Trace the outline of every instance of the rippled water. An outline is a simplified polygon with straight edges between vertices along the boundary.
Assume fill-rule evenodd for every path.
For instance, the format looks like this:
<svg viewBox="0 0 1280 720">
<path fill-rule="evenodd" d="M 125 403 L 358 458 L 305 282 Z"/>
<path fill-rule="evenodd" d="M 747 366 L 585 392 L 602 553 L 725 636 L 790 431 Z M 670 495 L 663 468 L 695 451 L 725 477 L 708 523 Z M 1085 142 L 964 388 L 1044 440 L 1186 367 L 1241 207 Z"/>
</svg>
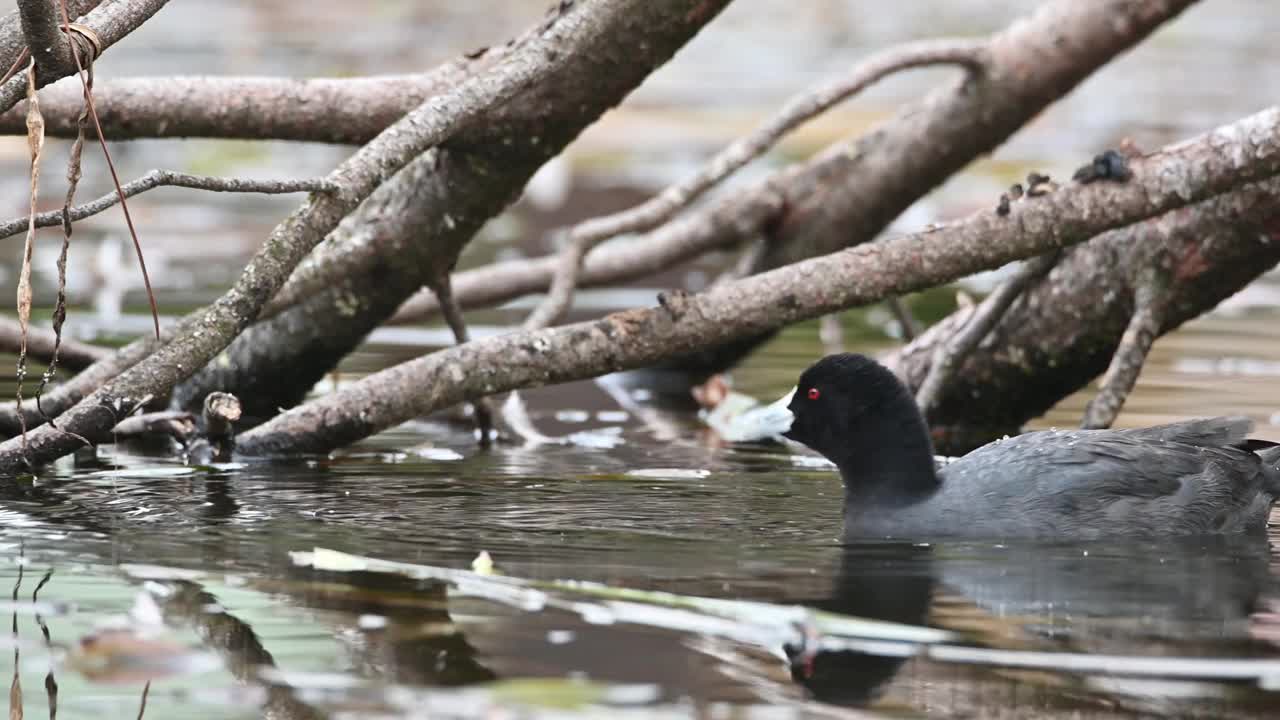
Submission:
<svg viewBox="0 0 1280 720">
<path fill-rule="evenodd" d="M 582 433 L 569 446 L 474 448 L 469 428 L 446 417 L 412 423 L 333 457 L 186 469 L 155 454 L 110 447 L 65 461 L 34 484 L 5 483 L 0 498 L 0 588 L 11 589 L 20 686 L 27 717 L 45 716 L 47 672 L 53 666 L 59 718 L 134 713 L 150 676 L 147 714 L 153 717 L 478 716 L 501 711 L 532 715 L 829 715 L 842 705 L 877 714 L 996 717 L 1266 716 L 1280 682 L 1280 610 L 1275 559 L 1266 543 L 1056 544 L 837 545 L 841 488 L 836 474 L 802 450 L 781 446 L 725 447 L 685 408 L 663 407 L 616 383 L 581 383 L 531 394 L 536 423 L 549 434 Z M 612 623 L 562 603 L 533 612 L 428 581 L 375 572 L 330 572 L 296 566 L 289 553 L 317 547 L 399 562 L 465 569 L 482 550 L 508 578 L 593 580 L 615 587 L 807 607 L 953 631 L 954 641 L 928 651 L 895 642 L 863 644 L 789 664 L 781 641 L 758 645 L 725 635 L 709 619 L 676 631 L 664 623 Z M 1162 344 L 1131 406 L 1137 418 L 1197 414 L 1194 391 L 1171 398 L 1165 384 L 1217 383 L 1221 403 L 1265 419 L 1278 402 L 1271 368 L 1279 352 L 1227 354 L 1208 342 L 1247 322 L 1259 337 L 1275 315 L 1246 319 L 1208 318 Z M 811 330 L 786 332 L 738 374 L 739 387 L 764 394 L 780 390 L 818 349 Z M 38 607 L 27 601 L 45 574 Z M 1244 667 L 1211 660 L 1264 660 Z"/>
</svg>

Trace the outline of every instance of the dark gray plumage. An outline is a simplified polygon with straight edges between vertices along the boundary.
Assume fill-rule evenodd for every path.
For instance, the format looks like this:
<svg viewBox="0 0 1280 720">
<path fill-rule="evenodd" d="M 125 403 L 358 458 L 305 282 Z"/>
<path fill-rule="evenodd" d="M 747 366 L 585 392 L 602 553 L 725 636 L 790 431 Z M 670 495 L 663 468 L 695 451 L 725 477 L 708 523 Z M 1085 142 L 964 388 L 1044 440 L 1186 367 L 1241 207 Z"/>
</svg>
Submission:
<svg viewBox="0 0 1280 720">
<path fill-rule="evenodd" d="M 839 467 L 845 486 L 845 538 L 1003 537 L 1089 539 L 1120 535 L 1135 536 L 1187 535 L 1260 532 L 1265 529 L 1270 506 L 1280 493 L 1280 447 L 1247 438 L 1252 423 L 1246 418 L 1206 418 L 1135 430 L 1082 430 L 1033 432 L 991 443 L 935 471 L 928 431 L 909 392 L 890 371 L 864 356 L 847 354 L 826 357 L 804 373 L 788 406 L 793 417 L 786 435 L 822 453 Z"/>
</svg>

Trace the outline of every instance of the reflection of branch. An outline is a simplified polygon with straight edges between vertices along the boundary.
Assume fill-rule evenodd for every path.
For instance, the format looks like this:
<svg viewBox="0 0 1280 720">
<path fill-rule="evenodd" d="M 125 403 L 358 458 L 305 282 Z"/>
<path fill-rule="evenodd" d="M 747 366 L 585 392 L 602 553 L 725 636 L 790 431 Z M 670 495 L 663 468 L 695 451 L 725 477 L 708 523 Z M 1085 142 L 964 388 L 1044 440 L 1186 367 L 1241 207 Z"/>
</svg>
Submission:
<svg viewBox="0 0 1280 720">
<path fill-rule="evenodd" d="M 57 713 L 58 686 L 54 672 L 54 663 L 52 655 L 52 649 L 51 634 L 47 624 L 39 611 L 38 596 L 39 591 L 49 582 L 54 571 L 51 567 L 39 581 L 32 594 L 32 602 L 36 621 L 41 630 L 45 645 L 46 651 L 50 652 L 50 663 L 44 680 L 50 719 L 55 718 Z"/>
<path fill-rule="evenodd" d="M 277 194 L 304 192 L 333 192 L 337 186 L 332 181 L 325 179 L 277 180 L 262 180 L 205 176 L 155 169 L 137 179 L 123 185 L 121 189 L 125 197 L 131 197 L 161 186 L 171 186 L 218 192 Z M 70 208 L 71 221 L 77 221 L 102 212 L 118 204 L 120 200 L 117 192 L 111 192 L 93 201 Z M 0 238 L 4 238 L 22 231 L 28 226 L 29 216 L 0 222 Z M 63 221 L 62 210 L 39 213 L 34 220 L 36 228 L 60 225 Z"/>
<path fill-rule="evenodd" d="M 842 309 L 933 286 L 976 272 L 1083 241 L 1096 234 L 1171 210 L 1280 171 L 1280 108 L 1273 108 L 1134 161 L 1133 179 L 1124 184 L 1075 185 L 1020 204 L 1006 217 L 986 210 L 944 227 L 884 240 L 721 285 L 697 296 L 680 293 L 658 297 L 661 307 L 615 313 L 597 321 L 532 332 L 516 332 L 443 350 L 387 369 L 286 412 L 240 436 L 237 447 L 244 452 L 327 451 L 471 396 L 578 379 L 647 365 Z M 485 372 L 455 373 L 450 368 L 483 368 Z"/>
<path fill-rule="evenodd" d="M 888 49 L 862 62 L 845 76 L 804 92 L 788 101 L 776 114 L 750 134 L 734 142 L 706 163 L 700 171 L 683 181 L 668 187 L 655 197 L 630 209 L 579 223 L 570 230 L 547 296 L 524 323 L 525 329 L 536 329 L 555 324 L 570 305 L 583 259 L 589 251 L 605 240 L 623 234 L 649 231 L 664 223 L 731 174 L 768 150 L 790 131 L 890 74 L 911 68 L 954 63 L 975 72 L 981 70 L 986 42 L 953 40 L 927 40 Z"/>
<path fill-rule="evenodd" d="M 12 593 L 12 602 L 13 606 L 11 628 L 14 649 L 13 664 L 13 673 L 9 695 L 9 710 L 10 718 L 21 718 L 23 714 L 23 698 L 20 673 L 20 649 L 17 614 L 18 607 L 17 603 L 24 572 L 24 547 L 20 547 L 19 560 L 15 582 Z"/>
<path fill-rule="evenodd" d="M 260 672 L 263 667 L 276 667 L 275 660 L 249 624 L 224 611 L 210 612 L 211 608 L 221 607 L 216 597 L 195 582 L 175 581 L 168 584 L 172 593 L 152 596 L 161 608 L 166 622 L 179 626 L 187 626 L 196 631 L 205 646 L 219 653 L 232 675 L 240 682 L 266 685 L 268 696 L 263 715 L 288 720 L 319 720 L 324 717 L 319 711 L 296 698 L 292 688 L 272 683 L 261 683 Z"/>
</svg>

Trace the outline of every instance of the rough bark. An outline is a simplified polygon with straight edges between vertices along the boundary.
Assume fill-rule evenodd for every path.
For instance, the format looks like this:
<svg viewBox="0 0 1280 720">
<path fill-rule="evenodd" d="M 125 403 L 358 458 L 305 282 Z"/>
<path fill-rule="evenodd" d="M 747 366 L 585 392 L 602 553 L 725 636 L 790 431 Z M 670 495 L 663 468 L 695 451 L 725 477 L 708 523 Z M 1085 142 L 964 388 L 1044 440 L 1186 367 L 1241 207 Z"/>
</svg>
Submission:
<svg viewBox="0 0 1280 720">
<path fill-rule="evenodd" d="M 306 255 L 385 180 L 416 157 L 483 117 L 488 124 L 492 119 L 483 115 L 564 66 L 565 59 L 557 49 L 577 35 L 597 33 L 602 22 L 632 10 L 627 0 L 608 0 L 557 14 L 491 72 L 473 77 L 426 101 L 336 168 L 326 179 L 341 188 L 336 192 L 314 195 L 276 228 L 229 291 L 207 308 L 181 321 L 174 339 L 58 417 L 58 428 L 47 426 L 0 445 L 0 471 L 14 471 L 73 452 L 82 445 L 82 437 L 97 437 L 104 427 L 114 425 L 120 412 L 130 410 L 141 396 L 166 396 L 174 386 L 207 364 L 247 327 Z M 620 60 L 614 55 L 593 59 L 604 72 Z"/>
<path fill-rule="evenodd" d="M 193 409 L 209 390 L 232 390 L 242 399 L 248 419 L 263 419 L 297 402 L 373 329 L 384 322 L 402 302 L 439 273 L 451 269 L 462 247 L 486 221 L 513 201 L 539 166 L 562 150 L 578 133 L 637 86 L 654 69 L 662 64 L 722 8 L 728 0 L 694 3 L 687 0 L 625 1 L 626 10 L 612 15 L 589 32 L 560 39 L 555 49 L 560 59 L 554 72 L 501 109 L 413 163 L 379 191 L 300 267 L 289 287 L 317 279 L 313 294 L 247 331 L 215 361 L 179 388 L 174 400 L 178 406 Z"/>
<path fill-rule="evenodd" d="M 1112 231 L 1067 251 L 1049 276 L 1027 290 L 979 346 L 960 364 L 939 398 L 930 420 L 938 450 L 957 455 L 1002 435 L 1018 433 L 1025 422 L 1044 413 L 1059 400 L 1082 388 L 1107 368 L 1135 310 L 1134 295 L 1142 268 L 1158 267 L 1169 271 L 1168 304 L 1163 307 L 1159 333 L 1166 333 L 1213 307 L 1280 262 L 1280 180 L 1270 179 L 1130 227 Z M 957 314 L 937 324 L 912 343 L 888 355 L 884 360 L 914 388 L 927 376 L 935 347 L 957 331 Z"/>
<path fill-rule="evenodd" d="M 1055 0 L 990 39 L 987 72 L 965 77 L 901 108 L 895 116 L 864 136 L 835 145 L 809 161 L 783 170 L 685 220 L 686 229 L 698 228 L 697 237 L 680 239 L 686 247 L 661 250 L 664 260 L 690 258 L 712 249 L 737 246 L 760 228 L 722 221 L 725 217 L 770 215 L 770 246 L 757 265 L 760 270 L 871 240 L 908 206 L 977 157 L 994 149 L 1025 123 L 1104 64 L 1192 4 L 1195 0 L 1107 0 L 1085 3 L 1074 0 Z M 501 302 L 549 288 L 556 261 L 539 259 L 524 267 L 506 264 L 459 274 L 454 283 L 456 298 L 465 309 Z M 579 284 L 585 286 L 641 276 L 648 267 L 665 267 L 649 258 L 644 249 L 656 241 L 646 236 L 631 246 L 603 247 L 587 258 Z M 424 293 L 400 314 L 405 318 L 437 311 L 433 299 Z M 736 354 L 731 352 L 714 364 L 729 364 Z M 780 200 L 785 210 L 781 215 L 770 211 Z M 593 272 L 593 265 L 610 268 L 613 272 Z M 672 239 L 667 228 L 657 231 Z"/>
<path fill-rule="evenodd" d="M 12 66 L 27 47 L 27 41 L 22 29 L 21 18 L 19 12 L 12 12 L 0 19 L 0 73 Z M 100 4 L 100 0 L 66 0 L 68 11 L 73 20 L 88 12 Z M 71 138 L 75 135 L 75 121 L 79 108 L 70 109 L 69 122 Z M 69 102 L 77 102 L 81 99 L 79 88 L 74 88 L 74 93 L 68 92 L 66 96 Z M 13 131 L 17 134 L 25 134 L 25 124 L 21 121 L 22 129 Z M 22 114 L 16 116 L 21 120 Z"/>
<path fill-rule="evenodd" d="M 1099 233 L 1169 211 L 1280 172 L 1280 109 L 1274 108 L 1133 162 L 1133 178 L 1125 184 L 1076 185 L 1018 204 L 1006 217 L 987 210 L 954 225 L 864 245 L 718 286 L 698 295 L 660 296 L 661 307 L 615 313 L 600 320 L 546 330 L 517 332 L 443 350 L 372 375 L 349 387 L 300 406 L 239 437 L 238 449 L 248 453 L 324 451 L 349 443 L 419 415 L 471 397 L 535 385 L 567 381 L 650 364 L 838 310 L 935 285 L 1015 260 L 1077 243 Z"/>
<path fill-rule="evenodd" d="M 292 79 L 288 78 L 192 76 L 105 78 L 95 81 L 95 98 L 103 130 L 108 139 L 195 137 L 245 139 L 274 139 L 362 145 L 432 95 L 438 94 L 466 68 L 492 63 L 487 56 L 477 63 L 465 58 L 430 73 L 351 78 Z M 82 101 L 79 88 L 57 86 L 41 92 L 40 103 L 50 137 L 75 137 L 76 120 Z M 0 134 L 25 134 L 24 104 L 0 114 Z M 496 50 L 489 54 L 496 57 L 504 54 Z"/>
<path fill-rule="evenodd" d="M 162 8 L 169 0 L 113 0 L 96 7 L 81 19 L 82 23 L 96 33 L 103 51 L 118 42 Z M 61 53 L 55 50 L 53 55 L 45 56 L 52 59 L 53 67 L 43 66 L 37 74 L 37 86 L 42 87 L 61 78 L 75 73 L 76 69 L 74 62 L 67 63 L 60 61 Z M 20 75 L 11 79 L 0 88 L 0 112 L 9 110 L 26 94 L 26 78 Z M 42 13 L 33 18 L 45 36 L 51 22 L 56 24 L 58 14 Z M 57 7 L 50 0 L 46 2 L 24 2 L 21 7 Z M 70 58 L 69 43 L 58 47 L 66 47 L 66 58 Z M 55 30 L 60 39 L 65 41 L 65 35 Z"/>
</svg>

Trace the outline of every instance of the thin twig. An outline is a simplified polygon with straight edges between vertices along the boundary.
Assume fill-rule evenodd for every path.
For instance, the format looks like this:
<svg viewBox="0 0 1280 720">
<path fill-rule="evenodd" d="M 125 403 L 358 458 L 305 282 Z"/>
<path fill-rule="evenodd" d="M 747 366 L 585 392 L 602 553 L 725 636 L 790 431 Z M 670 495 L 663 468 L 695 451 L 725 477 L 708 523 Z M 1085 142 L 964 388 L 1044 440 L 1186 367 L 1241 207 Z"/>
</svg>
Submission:
<svg viewBox="0 0 1280 720">
<path fill-rule="evenodd" d="M 456 344 L 464 344 L 470 341 L 469 332 L 459 307 L 452 295 L 450 270 L 445 270 L 429 285 L 436 295 L 441 308 L 443 317 L 453 333 Z M 480 398 L 470 401 L 480 446 L 484 448 L 490 447 L 492 442 L 493 412 L 486 398 Z"/>
<path fill-rule="evenodd" d="M 1027 287 L 1048 273 L 1059 259 L 1060 251 L 1054 251 L 1029 260 L 1010 278 L 980 304 L 961 328 L 935 350 L 928 374 L 916 394 L 917 404 L 926 418 L 936 405 L 944 388 L 959 364 L 989 333 L 1002 316 Z"/>
<path fill-rule="evenodd" d="M 337 188 L 333 182 L 323 178 L 291 180 L 261 180 L 204 176 L 156 169 L 120 187 L 126 197 L 131 197 L 158 187 L 171 186 L 218 192 L 273 194 L 284 194 L 302 192 L 332 192 Z M 78 221 L 104 211 L 119 203 L 119 194 L 111 192 L 87 203 L 71 208 L 68 214 L 71 221 Z M 30 220 L 29 216 L 0 222 L 0 239 L 14 235 L 26 228 Z M 63 212 L 59 210 L 35 214 L 34 226 L 38 228 L 57 225 L 63 222 Z"/>
<path fill-rule="evenodd" d="M 893 296 L 885 300 L 887 306 L 898 324 L 901 335 L 901 339 L 905 342 L 909 342 L 918 337 L 922 330 L 917 320 L 900 296 Z"/>
<path fill-rule="evenodd" d="M 1089 402 L 1083 416 L 1081 427 L 1086 429 L 1109 428 L 1114 422 L 1136 382 L 1149 352 L 1163 325 L 1167 279 L 1159 277 L 1159 271 L 1152 271 L 1138 286 L 1135 293 L 1133 313 L 1110 364 L 1102 379 L 1100 390 Z"/>
<path fill-rule="evenodd" d="M 986 42 L 969 40 L 929 40 L 891 48 L 858 65 L 848 75 L 795 96 L 773 117 L 749 135 L 736 141 L 719 153 L 695 175 L 666 189 L 646 202 L 625 211 L 579 223 L 569 231 L 548 295 L 523 324 L 525 329 L 536 329 L 554 324 L 564 313 L 571 301 L 582 262 L 588 252 L 604 240 L 626 233 L 648 231 L 666 222 L 713 186 L 766 151 L 793 129 L 886 76 L 905 69 L 939 64 L 960 65 L 976 72 L 982 68 Z"/>
</svg>

